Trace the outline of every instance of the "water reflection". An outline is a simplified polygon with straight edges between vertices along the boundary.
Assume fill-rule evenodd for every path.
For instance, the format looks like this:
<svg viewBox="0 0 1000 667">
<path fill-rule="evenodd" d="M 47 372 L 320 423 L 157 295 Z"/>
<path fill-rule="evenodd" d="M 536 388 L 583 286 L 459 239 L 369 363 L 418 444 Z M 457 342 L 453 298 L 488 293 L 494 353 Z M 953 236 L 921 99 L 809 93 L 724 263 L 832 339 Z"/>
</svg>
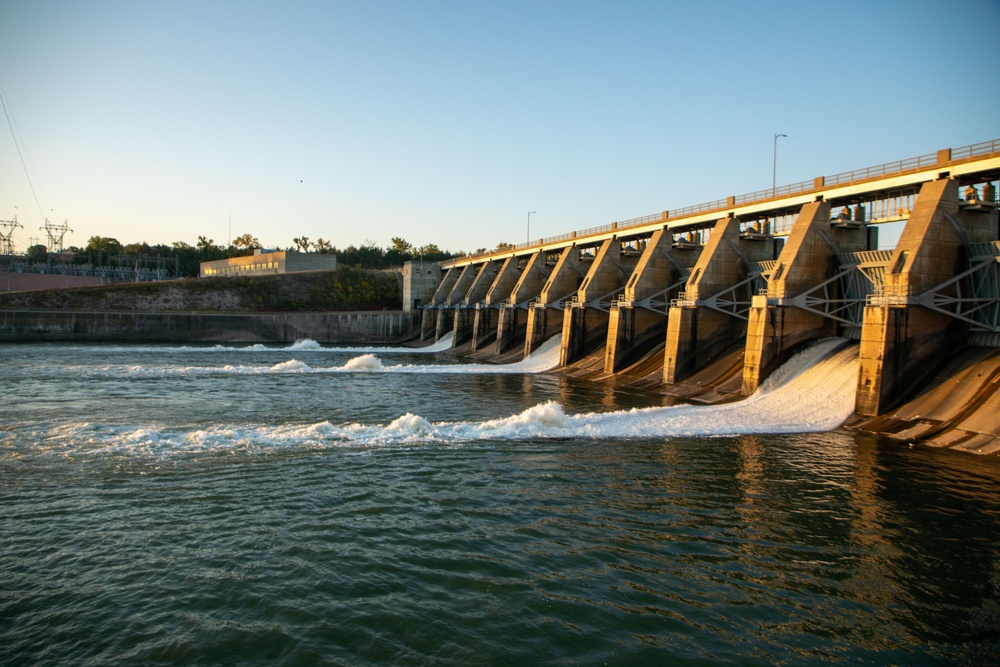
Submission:
<svg viewBox="0 0 1000 667">
<path fill-rule="evenodd" d="M 622 586 L 649 606 L 619 603 L 629 613 L 654 613 L 713 625 L 718 633 L 742 632 L 765 650 L 780 654 L 779 646 L 797 646 L 802 656 L 820 657 L 804 638 L 809 636 L 859 657 L 934 643 L 943 655 L 951 655 L 948 645 L 964 637 L 996 644 L 1000 637 L 1000 467 L 994 461 L 971 470 L 949 469 L 936 452 L 917 452 L 864 436 L 836 433 L 778 438 L 773 436 L 666 441 L 650 450 L 639 445 L 609 447 L 606 457 L 589 456 L 585 468 L 602 470 L 602 490 L 589 495 L 596 521 L 585 525 L 596 533 L 607 530 L 619 535 L 612 567 L 623 571 Z M 707 610 L 757 608 L 757 614 L 735 614 L 728 629 L 708 620 Z"/>
</svg>

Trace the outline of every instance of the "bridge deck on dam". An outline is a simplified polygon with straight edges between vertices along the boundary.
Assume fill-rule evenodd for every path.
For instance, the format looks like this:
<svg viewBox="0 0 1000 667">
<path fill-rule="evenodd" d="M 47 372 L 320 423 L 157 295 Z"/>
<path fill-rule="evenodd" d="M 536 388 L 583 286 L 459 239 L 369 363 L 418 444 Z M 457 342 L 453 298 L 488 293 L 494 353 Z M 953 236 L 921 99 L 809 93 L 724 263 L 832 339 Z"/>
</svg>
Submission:
<svg viewBox="0 0 1000 667">
<path fill-rule="evenodd" d="M 978 178 L 995 181 L 1000 175 L 1000 139 L 949 149 L 888 163 L 703 203 L 521 243 L 498 251 L 470 255 L 443 262 L 442 269 L 456 267 L 542 251 L 551 252 L 573 245 L 598 245 L 608 238 L 630 239 L 649 236 L 657 229 L 677 229 L 682 231 L 709 228 L 722 216 L 728 215 L 743 220 L 758 219 L 772 223 L 771 231 L 778 236 L 789 234 L 797 210 L 805 203 L 820 200 L 843 205 L 864 202 L 869 204 L 868 223 L 880 224 L 905 220 L 912 208 L 913 198 L 921 184 L 940 178 L 944 171 L 951 178 Z"/>
</svg>

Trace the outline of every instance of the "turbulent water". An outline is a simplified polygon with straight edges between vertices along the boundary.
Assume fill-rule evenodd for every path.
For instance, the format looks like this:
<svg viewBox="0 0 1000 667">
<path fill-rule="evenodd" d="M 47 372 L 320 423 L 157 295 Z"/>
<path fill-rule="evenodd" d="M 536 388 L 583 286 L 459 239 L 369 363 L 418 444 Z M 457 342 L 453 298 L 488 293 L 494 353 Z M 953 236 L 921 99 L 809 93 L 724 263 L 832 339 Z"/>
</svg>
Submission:
<svg viewBox="0 0 1000 667">
<path fill-rule="evenodd" d="M 857 348 L 831 339 L 790 360 L 750 398 L 730 405 L 659 407 L 657 398 L 571 380 L 543 371 L 557 365 L 559 349 L 550 343 L 524 362 L 503 366 L 461 364 L 429 350 L 325 348 L 309 340 L 287 347 L 28 345 L 0 346 L 0 509 L 0 662 L 7 664 L 296 664 L 983 664 L 1000 662 L 1000 462 L 834 431 L 851 412 L 857 372 Z"/>
</svg>

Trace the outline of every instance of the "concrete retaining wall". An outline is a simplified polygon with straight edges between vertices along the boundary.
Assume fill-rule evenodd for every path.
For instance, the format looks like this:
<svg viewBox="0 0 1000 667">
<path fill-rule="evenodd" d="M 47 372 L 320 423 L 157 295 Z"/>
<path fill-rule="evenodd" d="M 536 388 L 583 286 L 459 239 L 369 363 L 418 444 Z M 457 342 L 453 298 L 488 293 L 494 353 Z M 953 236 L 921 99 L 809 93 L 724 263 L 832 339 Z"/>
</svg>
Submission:
<svg viewBox="0 0 1000 667">
<path fill-rule="evenodd" d="M 172 312 L 114 312 L 0 311 L 0 342 L 77 341 L 102 342 L 172 342 L 183 343 L 216 342 L 290 343 L 302 339 L 311 339 L 323 344 L 398 343 L 415 335 L 420 314 L 396 311 L 329 312 L 325 313 L 249 313 L 239 314 Z"/>
</svg>

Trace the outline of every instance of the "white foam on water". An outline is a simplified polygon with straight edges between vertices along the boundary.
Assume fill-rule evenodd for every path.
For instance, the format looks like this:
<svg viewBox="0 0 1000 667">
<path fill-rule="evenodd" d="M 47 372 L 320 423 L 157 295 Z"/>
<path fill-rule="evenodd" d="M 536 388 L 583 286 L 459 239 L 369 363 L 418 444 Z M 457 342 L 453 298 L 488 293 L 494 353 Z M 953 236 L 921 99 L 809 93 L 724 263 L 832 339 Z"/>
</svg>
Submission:
<svg viewBox="0 0 1000 667">
<path fill-rule="evenodd" d="M 321 350 L 323 349 L 321 345 L 315 341 L 310 339 L 301 339 L 284 349 L 299 351 L 310 351 Z"/>
<path fill-rule="evenodd" d="M 355 357 L 349 360 L 341 369 L 347 371 L 358 371 L 358 372 L 383 370 L 384 366 L 379 358 L 372 354 L 366 354 L 361 356 Z"/>
<path fill-rule="evenodd" d="M 293 359 L 276 364 L 269 369 L 272 371 L 282 373 L 294 372 L 301 373 L 311 372 L 312 370 L 306 363 Z"/>
<path fill-rule="evenodd" d="M 824 341 L 795 356 L 767 379 L 753 396 L 738 402 L 714 406 L 689 405 L 570 415 L 556 401 L 539 404 L 512 416 L 483 421 L 433 423 L 418 415 L 407 413 L 384 425 L 349 424 L 338 426 L 325 421 L 313 424 L 215 426 L 197 430 L 124 427 L 92 424 L 62 425 L 34 434 L 42 449 L 52 448 L 54 453 L 66 454 L 60 447 L 83 452 L 160 455 L 178 453 L 257 451 L 283 447 L 327 448 L 332 447 L 370 447 L 437 443 L 455 445 L 486 441 L 513 441 L 533 439 L 609 439 L 693 437 L 833 431 L 853 413 L 858 367 L 857 346 L 844 347 L 841 339 Z"/>
<path fill-rule="evenodd" d="M 354 425 L 342 429 L 332 428 L 330 434 L 358 444 L 387 444 L 420 440 L 458 443 L 486 440 L 516 440 L 551 437 L 597 439 L 648 438 L 813 432 L 834 430 L 853 413 L 858 366 L 856 346 L 842 348 L 843 340 L 835 339 L 821 342 L 794 357 L 771 376 L 752 397 L 737 402 L 714 406 L 687 405 L 612 412 L 567 415 L 558 403 L 546 402 L 509 417 L 479 422 L 445 422 L 433 424 L 416 415 L 406 414 L 386 427 Z"/>
<path fill-rule="evenodd" d="M 559 363 L 560 336 L 554 336 L 522 361 L 509 364 L 409 364 L 387 365 L 373 353 L 366 353 L 350 359 L 343 365 L 327 367 L 315 366 L 293 359 L 271 365 L 174 366 L 109 365 L 89 367 L 61 367 L 61 371 L 71 371 L 75 373 L 90 373 L 120 377 L 157 377 L 195 375 L 218 375 L 222 374 L 255 375 L 298 373 L 309 374 L 338 373 L 370 373 L 374 372 L 424 374 L 526 374 L 542 372 L 557 367 Z"/>
<path fill-rule="evenodd" d="M 419 364 L 387 366 L 382 367 L 385 372 L 431 374 L 530 374 L 543 372 L 557 367 L 559 363 L 561 336 L 554 336 L 544 343 L 530 355 L 521 361 L 508 364 L 451 364 L 425 365 Z"/>
<path fill-rule="evenodd" d="M 346 347 L 336 347 L 326 348 L 327 351 L 349 352 L 382 353 L 404 353 L 421 354 L 442 352 L 452 348 L 453 336 L 453 332 L 449 332 L 438 341 L 430 345 L 419 347 L 354 347 L 350 346 Z"/>
<path fill-rule="evenodd" d="M 152 352 L 159 354 L 186 353 L 217 353 L 248 352 L 259 353 L 263 352 L 274 353 L 297 352 L 348 353 L 364 352 L 369 353 L 404 353 L 421 354 L 441 352 L 452 348 L 452 333 L 449 333 L 440 340 L 429 346 L 417 347 L 405 347 L 373 346 L 361 347 L 325 346 L 311 339 L 300 339 L 289 345 L 267 345 L 259 343 L 248 345 L 219 344 L 199 346 L 195 345 L 159 346 L 138 345 L 118 346 L 100 346 L 100 352 L 119 352 L 123 353 Z M 71 351 L 88 350 L 94 347 L 68 346 L 64 350 Z"/>
</svg>

